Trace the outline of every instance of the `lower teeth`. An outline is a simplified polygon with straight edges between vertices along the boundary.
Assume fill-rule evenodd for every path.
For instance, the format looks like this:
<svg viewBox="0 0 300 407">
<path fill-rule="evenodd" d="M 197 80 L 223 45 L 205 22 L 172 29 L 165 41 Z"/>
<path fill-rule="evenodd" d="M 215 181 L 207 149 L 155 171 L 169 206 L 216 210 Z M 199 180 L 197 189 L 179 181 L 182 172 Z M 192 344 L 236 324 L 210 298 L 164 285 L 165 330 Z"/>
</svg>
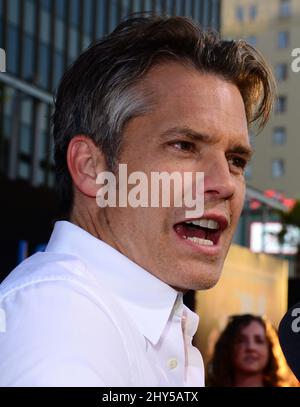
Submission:
<svg viewBox="0 0 300 407">
<path fill-rule="evenodd" d="M 186 239 L 191 241 L 200 245 L 208 246 L 212 246 L 214 243 L 212 241 L 205 239 L 203 239 L 195 237 L 186 237 Z"/>
</svg>

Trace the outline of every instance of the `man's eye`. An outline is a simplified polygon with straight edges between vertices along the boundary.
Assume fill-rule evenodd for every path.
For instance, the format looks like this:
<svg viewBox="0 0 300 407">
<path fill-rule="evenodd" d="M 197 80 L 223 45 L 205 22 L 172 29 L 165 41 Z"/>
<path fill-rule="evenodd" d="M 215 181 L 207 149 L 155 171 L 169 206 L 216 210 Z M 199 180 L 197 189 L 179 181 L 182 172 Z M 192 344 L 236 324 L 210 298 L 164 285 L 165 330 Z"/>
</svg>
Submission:
<svg viewBox="0 0 300 407">
<path fill-rule="evenodd" d="M 245 158 L 237 157 L 230 157 L 228 161 L 230 165 L 231 165 L 242 170 L 244 170 L 247 164 L 247 160 L 243 159 Z"/>
<path fill-rule="evenodd" d="M 180 141 L 172 143 L 172 147 L 173 146 L 177 149 L 182 151 L 189 152 L 194 151 L 195 146 L 194 145 L 193 143 L 186 141 Z"/>
</svg>

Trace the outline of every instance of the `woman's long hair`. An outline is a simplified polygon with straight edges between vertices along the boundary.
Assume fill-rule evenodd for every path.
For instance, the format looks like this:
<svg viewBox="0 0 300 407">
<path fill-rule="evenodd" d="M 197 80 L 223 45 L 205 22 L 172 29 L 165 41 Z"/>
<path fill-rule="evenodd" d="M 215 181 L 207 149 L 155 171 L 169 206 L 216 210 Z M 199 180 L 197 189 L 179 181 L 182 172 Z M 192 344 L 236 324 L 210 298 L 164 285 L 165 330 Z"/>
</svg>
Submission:
<svg viewBox="0 0 300 407">
<path fill-rule="evenodd" d="M 212 359 L 208 365 L 208 373 L 207 382 L 208 386 L 225 387 L 230 387 L 234 386 L 234 369 L 233 360 L 234 346 L 241 329 L 247 326 L 252 322 L 258 322 L 264 328 L 269 350 L 269 357 L 268 362 L 264 370 L 264 386 L 281 387 L 289 387 L 298 386 L 298 382 L 288 367 L 280 347 L 277 334 L 274 329 L 268 321 L 262 317 L 249 314 L 230 316 L 228 324 L 220 336 L 215 346 L 215 350 Z"/>
</svg>

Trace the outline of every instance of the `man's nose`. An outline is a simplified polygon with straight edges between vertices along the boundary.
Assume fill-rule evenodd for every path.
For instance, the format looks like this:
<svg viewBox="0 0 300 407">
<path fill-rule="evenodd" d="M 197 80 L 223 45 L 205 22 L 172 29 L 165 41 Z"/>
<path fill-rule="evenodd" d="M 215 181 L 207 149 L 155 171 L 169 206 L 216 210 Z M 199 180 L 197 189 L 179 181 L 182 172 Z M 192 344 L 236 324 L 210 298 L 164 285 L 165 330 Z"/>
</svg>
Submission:
<svg viewBox="0 0 300 407">
<path fill-rule="evenodd" d="M 230 171 L 228 161 L 226 157 L 215 157 L 206 167 L 204 174 L 204 190 L 206 199 L 218 199 L 227 200 L 231 198 L 234 194 L 235 190 L 234 175 Z"/>
</svg>

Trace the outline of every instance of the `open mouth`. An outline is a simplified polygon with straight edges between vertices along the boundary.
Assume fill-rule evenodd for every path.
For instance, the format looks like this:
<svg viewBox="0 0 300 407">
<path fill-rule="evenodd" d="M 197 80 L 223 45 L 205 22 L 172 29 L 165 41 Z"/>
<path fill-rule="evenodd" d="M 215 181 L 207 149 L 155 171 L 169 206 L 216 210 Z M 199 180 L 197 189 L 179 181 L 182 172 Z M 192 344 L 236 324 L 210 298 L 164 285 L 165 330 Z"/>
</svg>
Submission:
<svg viewBox="0 0 300 407">
<path fill-rule="evenodd" d="M 227 224 L 226 220 L 221 221 L 219 220 L 204 218 L 200 218 L 202 219 L 187 220 L 183 222 L 177 223 L 174 227 L 175 232 L 182 238 L 202 246 L 216 246 L 218 243 L 223 230 L 226 228 Z"/>
</svg>

